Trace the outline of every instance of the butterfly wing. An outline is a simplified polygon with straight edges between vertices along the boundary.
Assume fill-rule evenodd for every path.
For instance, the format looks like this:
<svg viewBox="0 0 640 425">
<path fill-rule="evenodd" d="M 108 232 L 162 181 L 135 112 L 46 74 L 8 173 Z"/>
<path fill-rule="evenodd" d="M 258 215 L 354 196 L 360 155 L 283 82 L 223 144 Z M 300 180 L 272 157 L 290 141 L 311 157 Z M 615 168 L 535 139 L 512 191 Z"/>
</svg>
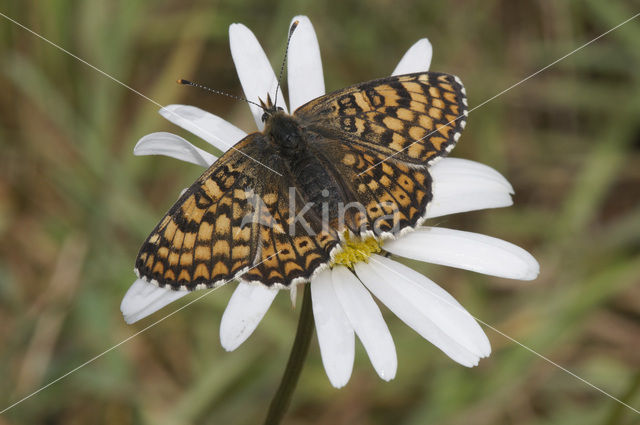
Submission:
<svg viewBox="0 0 640 425">
<path fill-rule="evenodd" d="M 300 231 L 290 232 L 290 215 L 297 214 L 304 203 L 298 196 L 297 208 L 290 212 L 288 197 L 287 171 L 281 158 L 271 151 L 262 133 L 255 133 L 248 136 L 214 163 L 195 183 L 184 192 L 144 242 L 137 257 L 135 269 L 138 276 L 161 286 L 168 285 L 175 289 L 192 289 L 216 286 L 235 278 L 261 282 L 267 286 L 278 285 L 288 286 L 297 279 L 305 280 L 319 267 L 327 262 L 331 251 L 339 241 L 335 233 L 321 231 L 312 236 Z M 256 162 L 269 165 L 270 170 Z"/>
<path fill-rule="evenodd" d="M 340 233 L 348 229 L 354 234 L 361 236 L 371 232 L 376 236 L 396 236 L 404 229 L 418 225 L 425 214 L 427 204 L 432 198 L 431 177 L 425 167 L 418 167 L 374 151 L 357 144 L 345 143 L 341 140 L 308 131 L 307 134 L 312 141 L 310 149 L 328 165 L 333 175 L 339 178 L 347 196 L 347 204 L 357 208 L 344 208 L 340 222 L 341 226 L 331 223 Z"/>
<path fill-rule="evenodd" d="M 397 235 L 404 229 L 418 225 L 425 216 L 427 204 L 432 199 L 431 178 L 426 168 L 432 161 L 447 154 L 455 145 L 466 122 L 467 105 L 464 87 L 458 78 L 448 74 L 428 72 L 396 76 L 363 83 L 314 99 L 293 112 L 301 123 L 316 155 L 324 158 L 347 189 L 349 200 L 363 206 L 364 213 L 348 212 L 343 223 L 356 234 L 371 232 L 377 236 Z"/>
<path fill-rule="evenodd" d="M 427 165 L 435 159 L 446 155 L 455 145 L 466 123 L 467 105 L 465 90 L 459 78 L 449 74 L 428 72 L 389 77 L 358 84 L 315 99 L 302 106 L 293 113 L 308 128 L 330 138 L 335 138 L 383 155 L 414 164 Z"/>
</svg>

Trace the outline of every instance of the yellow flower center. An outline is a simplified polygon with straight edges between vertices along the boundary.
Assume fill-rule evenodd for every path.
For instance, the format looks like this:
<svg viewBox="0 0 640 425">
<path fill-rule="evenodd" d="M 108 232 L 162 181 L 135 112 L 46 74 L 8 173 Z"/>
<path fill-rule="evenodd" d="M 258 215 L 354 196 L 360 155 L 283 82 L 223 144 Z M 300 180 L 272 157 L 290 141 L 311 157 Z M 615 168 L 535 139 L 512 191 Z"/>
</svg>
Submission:
<svg viewBox="0 0 640 425">
<path fill-rule="evenodd" d="M 335 255 L 330 265 L 332 268 L 336 265 L 343 265 L 349 268 L 353 268 L 354 265 L 359 262 L 368 262 L 369 257 L 373 254 L 381 252 L 381 243 L 375 238 L 370 236 L 364 239 L 356 238 L 351 237 L 348 232 L 344 232 L 344 240 L 341 245 L 342 250 Z"/>
</svg>

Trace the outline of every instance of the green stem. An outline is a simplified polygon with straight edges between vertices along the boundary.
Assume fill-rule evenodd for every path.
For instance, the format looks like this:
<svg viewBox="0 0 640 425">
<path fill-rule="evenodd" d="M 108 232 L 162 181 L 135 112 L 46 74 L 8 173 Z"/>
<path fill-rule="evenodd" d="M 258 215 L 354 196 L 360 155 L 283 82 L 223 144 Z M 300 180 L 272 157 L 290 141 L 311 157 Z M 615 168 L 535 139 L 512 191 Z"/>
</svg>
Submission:
<svg viewBox="0 0 640 425">
<path fill-rule="evenodd" d="M 312 311 L 310 285 L 308 282 L 305 286 L 302 306 L 296 335 L 286 368 L 279 387 L 270 405 L 268 413 L 264 423 L 266 425 L 276 425 L 280 423 L 290 404 L 291 398 L 296 386 L 308 352 L 314 328 L 314 321 Z"/>
</svg>

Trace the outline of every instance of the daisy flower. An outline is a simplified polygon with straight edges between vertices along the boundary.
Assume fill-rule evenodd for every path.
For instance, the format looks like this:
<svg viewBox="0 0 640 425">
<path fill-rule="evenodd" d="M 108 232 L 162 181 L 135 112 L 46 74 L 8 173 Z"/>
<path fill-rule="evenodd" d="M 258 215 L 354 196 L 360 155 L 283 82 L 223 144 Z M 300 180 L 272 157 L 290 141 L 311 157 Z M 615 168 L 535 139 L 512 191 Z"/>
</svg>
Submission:
<svg viewBox="0 0 640 425">
<path fill-rule="evenodd" d="M 323 364 L 332 386 L 341 387 L 348 382 L 353 368 L 356 336 L 360 339 L 378 375 L 385 380 L 393 379 L 398 368 L 394 343 L 374 296 L 409 326 L 455 361 L 467 367 L 474 366 L 491 352 L 489 340 L 474 318 L 447 292 L 428 278 L 384 254 L 389 254 L 511 279 L 532 280 L 538 275 L 539 265 L 528 252 L 512 244 L 489 236 L 438 227 L 422 226 L 395 239 L 381 242 L 370 239 L 346 244 L 343 251 L 330 267 L 315 275 L 310 282 L 313 312 Z M 512 204 L 513 189 L 506 179 L 491 167 L 465 159 L 445 158 L 428 168 L 433 180 L 433 199 L 427 209 L 427 218 L 488 208 L 505 207 Z M 317 38 L 309 18 L 298 16 L 299 25 L 290 43 L 288 66 L 289 110 L 294 110 L 308 101 L 325 94 L 322 66 Z M 280 290 L 240 281 L 228 304 L 221 321 L 220 336 L 222 346 L 229 351 L 234 350 L 252 334 Z M 277 78 L 262 48 L 253 33 L 242 24 L 232 24 L 229 29 L 231 52 L 246 99 L 255 102 L 276 90 Z M 192 106 L 170 105 L 159 110 L 162 116 L 199 137 L 224 152 L 247 135 L 244 131 L 216 116 Z M 158 287 L 139 278 L 130 288 L 122 301 L 121 309 L 127 323 L 136 322 L 190 292 Z M 171 133 L 153 133 L 142 138 L 133 150 L 136 155 L 164 155 L 207 167 L 218 158 Z M 421 39 L 408 50 L 394 70 L 393 75 L 428 71 L 432 54 L 431 45 L 427 39 Z M 263 129 L 262 109 L 250 103 L 250 108 L 259 131 Z M 280 90 L 277 96 L 279 106 L 288 110 Z"/>
</svg>

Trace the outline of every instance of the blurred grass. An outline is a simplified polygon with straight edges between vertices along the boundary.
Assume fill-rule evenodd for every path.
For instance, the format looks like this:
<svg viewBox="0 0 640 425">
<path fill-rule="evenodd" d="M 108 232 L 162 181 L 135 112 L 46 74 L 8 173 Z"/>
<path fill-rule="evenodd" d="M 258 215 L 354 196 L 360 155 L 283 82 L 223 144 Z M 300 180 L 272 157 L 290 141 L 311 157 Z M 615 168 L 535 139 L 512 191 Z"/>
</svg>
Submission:
<svg viewBox="0 0 640 425">
<path fill-rule="evenodd" d="M 505 238 L 530 250 L 541 263 L 542 275 L 533 283 L 519 283 L 441 267 L 413 264 L 452 293 L 474 315 L 637 408 L 640 404 L 640 87 L 640 22 L 634 21 L 470 114 L 469 125 L 453 155 L 482 161 L 502 171 L 516 188 L 515 207 L 449 217 L 439 224 Z M 161 317 L 161 312 L 131 327 L 124 324 L 119 311 L 120 300 L 133 279 L 132 263 L 140 243 L 178 194 L 201 170 L 168 158 L 136 158 L 130 153 L 138 138 L 152 131 L 172 131 L 199 142 L 156 115 L 157 107 L 2 18 L 0 25 L 0 390 L 0 409 L 70 370 Z M 245 105 L 175 85 L 175 77 L 186 77 L 219 89 L 241 92 L 228 49 L 227 26 L 242 21 L 257 34 L 274 65 L 279 66 L 289 19 L 300 12 L 311 17 L 320 41 L 328 90 L 389 74 L 405 50 L 420 37 L 428 36 L 434 45 L 433 69 L 457 74 L 465 81 L 472 107 L 638 12 L 639 2 L 553 1 L 392 2 L 388 1 L 322 3 L 292 0 L 275 3 L 252 1 L 71 1 L 24 2 L 8 0 L 0 10 L 160 103 L 188 103 L 212 111 L 249 130 L 254 125 Z M 219 290 L 1 416 L 0 424 L 180 424 L 255 423 L 261 421 L 285 365 L 297 318 L 286 296 L 279 296 L 253 337 L 234 353 L 224 353 L 218 342 L 218 325 L 232 287 Z M 327 383 L 315 341 L 286 423 L 307 424 L 511 424 L 638 424 L 634 413 L 487 328 L 494 354 L 471 371 L 455 364 L 385 311 L 399 354 L 399 376 L 389 384 L 378 380 L 360 346 L 349 386 L 337 391 Z"/>
</svg>

